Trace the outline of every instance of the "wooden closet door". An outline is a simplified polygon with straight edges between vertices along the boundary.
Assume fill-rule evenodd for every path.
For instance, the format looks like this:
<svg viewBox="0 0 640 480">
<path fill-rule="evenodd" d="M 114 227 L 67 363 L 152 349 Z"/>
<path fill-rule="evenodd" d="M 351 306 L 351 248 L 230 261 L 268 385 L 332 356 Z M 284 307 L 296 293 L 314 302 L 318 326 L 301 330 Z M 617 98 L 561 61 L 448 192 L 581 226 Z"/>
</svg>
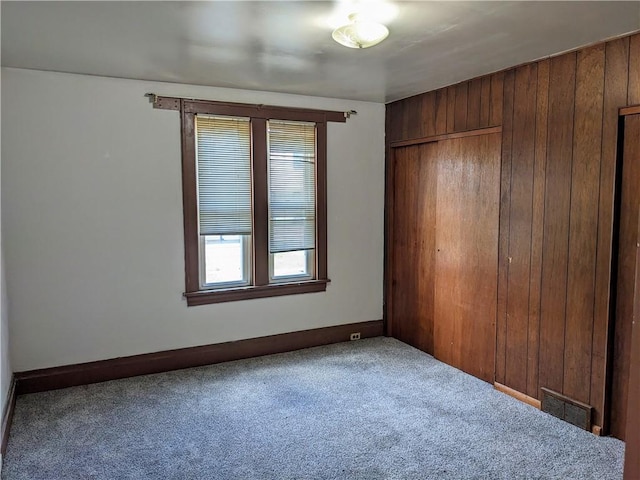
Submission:
<svg viewBox="0 0 640 480">
<path fill-rule="evenodd" d="M 393 208 L 391 257 L 390 320 L 392 336 L 418 348 L 453 366 L 487 381 L 493 382 L 495 366 L 495 323 L 496 313 L 499 190 L 501 134 L 488 134 L 445 140 L 393 149 Z"/>
<path fill-rule="evenodd" d="M 486 381 L 493 382 L 495 373 L 495 328 L 497 301 L 497 271 L 501 134 L 492 134 L 455 139 L 439 142 L 436 223 L 436 229 L 434 357 Z"/>
<path fill-rule="evenodd" d="M 397 148 L 394 152 L 394 202 L 392 259 L 391 310 L 392 333 L 394 337 L 428 353 L 433 353 L 433 306 L 435 262 L 435 225 L 437 170 L 437 143 L 427 143 L 406 147 Z"/>
<path fill-rule="evenodd" d="M 624 143 L 622 159 L 622 173 L 617 265 L 616 298 L 616 306 L 614 324 L 613 366 L 611 402 L 610 432 L 614 436 L 625 441 L 625 434 L 627 418 L 627 401 L 629 393 L 629 376 L 636 259 L 637 252 L 636 237 L 638 227 L 637 222 L 640 209 L 640 122 L 640 115 L 630 115 L 625 118 Z"/>
</svg>

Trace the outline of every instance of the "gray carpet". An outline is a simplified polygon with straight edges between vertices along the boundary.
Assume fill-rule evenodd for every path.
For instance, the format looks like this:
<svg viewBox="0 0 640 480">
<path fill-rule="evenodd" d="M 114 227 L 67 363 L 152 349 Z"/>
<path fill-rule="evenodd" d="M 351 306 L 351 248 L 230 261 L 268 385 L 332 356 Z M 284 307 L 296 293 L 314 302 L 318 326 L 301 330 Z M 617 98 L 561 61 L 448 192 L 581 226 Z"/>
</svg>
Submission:
<svg viewBox="0 0 640 480">
<path fill-rule="evenodd" d="M 598 438 L 495 391 L 490 385 L 439 362 L 428 355 L 390 338 L 378 338 L 241 361 L 18 397 L 2 478 L 8 480 L 31 479 L 382 479 L 621 479 L 624 443 L 611 438 Z"/>
</svg>

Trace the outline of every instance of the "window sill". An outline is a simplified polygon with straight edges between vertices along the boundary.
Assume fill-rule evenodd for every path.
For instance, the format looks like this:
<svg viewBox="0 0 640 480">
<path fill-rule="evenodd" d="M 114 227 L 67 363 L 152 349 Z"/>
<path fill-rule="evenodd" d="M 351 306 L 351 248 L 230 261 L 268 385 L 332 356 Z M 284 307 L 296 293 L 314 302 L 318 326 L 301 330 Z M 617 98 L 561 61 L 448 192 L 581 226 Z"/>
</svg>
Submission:
<svg viewBox="0 0 640 480">
<path fill-rule="evenodd" d="M 260 298 L 318 292 L 326 291 L 326 286 L 330 281 L 328 278 L 321 280 L 314 280 L 299 282 L 266 285 L 262 286 L 253 286 L 234 288 L 215 290 L 205 290 L 184 293 L 188 306 L 194 306 Z"/>
</svg>

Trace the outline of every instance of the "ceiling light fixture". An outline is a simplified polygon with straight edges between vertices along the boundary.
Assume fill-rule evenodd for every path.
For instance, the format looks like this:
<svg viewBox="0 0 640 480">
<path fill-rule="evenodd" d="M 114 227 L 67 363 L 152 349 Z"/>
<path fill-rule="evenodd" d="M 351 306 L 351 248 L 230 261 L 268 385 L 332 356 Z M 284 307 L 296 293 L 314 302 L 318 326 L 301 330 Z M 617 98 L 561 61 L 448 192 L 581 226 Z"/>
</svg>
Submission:
<svg viewBox="0 0 640 480">
<path fill-rule="evenodd" d="M 342 26 L 334 30 L 331 37 L 337 42 L 344 46 L 351 48 L 366 48 L 374 46 L 386 39 L 390 32 L 385 25 L 364 19 L 357 13 L 353 13 L 348 16 L 350 23 Z"/>
</svg>

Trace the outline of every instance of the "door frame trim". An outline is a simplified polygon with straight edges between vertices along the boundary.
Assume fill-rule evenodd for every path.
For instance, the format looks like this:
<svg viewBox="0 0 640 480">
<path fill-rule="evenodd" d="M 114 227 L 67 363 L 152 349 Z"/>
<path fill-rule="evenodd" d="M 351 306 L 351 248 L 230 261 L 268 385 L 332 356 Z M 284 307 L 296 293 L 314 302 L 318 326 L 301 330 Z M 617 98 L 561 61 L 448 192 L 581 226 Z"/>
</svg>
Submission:
<svg viewBox="0 0 640 480">
<path fill-rule="evenodd" d="M 619 110 L 619 115 L 622 116 L 632 115 L 636 114 L 640 114 L 640 105 L 635 105 L 631 106 L 621 107 Z"/>
<path fill-rule="evenodd" d="M 496 126 L 487 128 L 464 131 L 455 133 L 430 136 L 391 142 L 389 145 L 391 149 L 400 147 L 409 146 L 425 143 L 429 143 L 444 140 L 461 138 L 473 136 L 484 135 L 502 132 L 502 126 Z"/>
</svg>

